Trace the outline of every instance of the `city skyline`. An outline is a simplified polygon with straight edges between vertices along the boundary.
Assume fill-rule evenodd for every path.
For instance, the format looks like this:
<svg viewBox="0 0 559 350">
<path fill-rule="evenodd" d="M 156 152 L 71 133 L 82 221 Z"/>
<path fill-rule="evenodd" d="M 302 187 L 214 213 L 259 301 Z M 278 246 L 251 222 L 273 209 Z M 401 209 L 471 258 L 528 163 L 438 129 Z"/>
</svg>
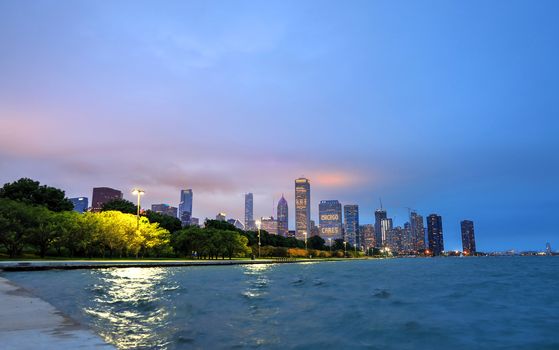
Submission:
<svg viewBox="0 0 559 350">
<path fill-rule="evenodd" d="M 321 200 L 336 199 L 342 204 L 358 204 L 360 224 L 373 223 L 379 197 L 396 227 L 405 223 L 411 208 L 425 218 L 433 211 L 444 218 L 445 249 L 461 250 L 460 221 L 474 220 L 478 250 L 538 249 L 546 242 L 559 246 L 555 214 L 559 209 L 559 165 L 554 161 L 557 148 L 559 71 L 556 64 L 559 48 L 554 43 L 559 26 L 554 16 L 559 4 L 544 0 L 536 7 L 521 1 L 478 3 L 359 2 L 352 7 L 340 2 L 267 2 L 217 3 L 169 1 L 164 5 L 144 1 L 107 4 L 63 1 L 29 2 L 0 1 L 0 43 L 4 49 L 0 67 L 0 182 L 7 183 L 26 176 L 65 190 L 68 198 L 91 197 L 91 187 L 105 186 L 121 190 L 125 198 L 135 202 L 131 188 L 144 188 L 143 206 L 165 203 L 175 206 L 179 189 L 190 188 L 196 193 L 193 216 L 213 218 L 218 211 L 243 221 L 243 193 L 254 192 L 254 217 L 276 216 L 275 205 L 283 192 L 289 205 L 289 227 L 294 227 L 295 213 L 293 179 L 304 177 L 311 180 L 310 219 L 318 222 L 318 205 Z"/>
</svg>

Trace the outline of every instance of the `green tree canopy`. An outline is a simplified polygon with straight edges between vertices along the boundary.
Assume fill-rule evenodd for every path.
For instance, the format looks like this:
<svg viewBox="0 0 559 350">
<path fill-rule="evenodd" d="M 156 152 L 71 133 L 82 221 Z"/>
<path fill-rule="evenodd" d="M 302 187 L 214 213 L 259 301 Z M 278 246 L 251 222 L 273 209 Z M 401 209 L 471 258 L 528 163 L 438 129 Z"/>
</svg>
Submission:
<svg viewBox="0 0 559 350">
<path fill-rule="evenodd" d="M 312 249 L 316 249 L 323 250 L 325 247 L 325 241 L 319 236 L 312 236 L 308 241 L 308 247 Z"/>
<path fill-rule="evenodd" d="M 115 199 L 105 203 L 102 207 L 102 211 L 118 211 L 122 213 L 135 214 L 137 213 L 137 206 L 133 203 L 125 199 Z"/>
<path fill-rule="evenodd" d="M 159 213 L 149 210 L 147 210 L 144 215 L 148 218 L 151 223 L 157 223 L 163 228 L 167 230 L 172 233 L 182 229 L 181 221 L 178 218 L 171 216 Z"/>
<path fill-rule="evenodd" d="M 50 186 L 42 185 L 37 181 L 27 178 L 22 178 L 12 183 L 6 183 L 0 190 L 0 198 L 5 198 L 21 202 L 26 204 L 44 206 L 50 210 L 56 212 L 73 210 L 73 204 L 65 196 L 65 191 Z"/>
</svg>

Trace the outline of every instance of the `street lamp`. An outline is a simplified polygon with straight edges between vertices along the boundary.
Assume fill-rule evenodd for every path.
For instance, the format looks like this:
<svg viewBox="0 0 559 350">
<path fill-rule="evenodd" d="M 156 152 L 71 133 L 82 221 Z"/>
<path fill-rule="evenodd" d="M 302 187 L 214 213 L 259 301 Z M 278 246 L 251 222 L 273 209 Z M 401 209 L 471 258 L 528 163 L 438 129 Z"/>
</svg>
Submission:
<svg viewBox="0 0 559 350">
<path fill-rule="evenodd" d="M 137 195 L 137 221 L 139 226 L 140 210 L 140 205 L 141 201 L 140 200 L 141 196 L 145 194 L 145 191 L 141 189 L 133 189 L 132 194 Z"/>
<path fill-rule="evenodd" d="M 307 231 L 303 232 L 305 244 L 305 250 L 307 250 L 307 232 L 305 232 Z"/>
<path fill-rule="evenodd" d="M 332 250 L 332 238 L 328 238 L 329 244 L 329 249 L 331 253 Z"/>
<path fill-rule="evenodd" d="M 346 245 L 347 247 L 347 242 L 345 241 L 343 242 L 344 246 L 344 257 L 348 258 L 347 257 L 347 250 Z"/>
<path fill-rule="evenodd" d="M 257 227 L 258 237 L 258 255 L 259 259 L 260 257 L 261 251 L 260 253 L 261 245 L 261 237 L 260 232 L 261 226 L 261 222 L 260 220 L 256 220 L 255 223 Z"/>
</svg>

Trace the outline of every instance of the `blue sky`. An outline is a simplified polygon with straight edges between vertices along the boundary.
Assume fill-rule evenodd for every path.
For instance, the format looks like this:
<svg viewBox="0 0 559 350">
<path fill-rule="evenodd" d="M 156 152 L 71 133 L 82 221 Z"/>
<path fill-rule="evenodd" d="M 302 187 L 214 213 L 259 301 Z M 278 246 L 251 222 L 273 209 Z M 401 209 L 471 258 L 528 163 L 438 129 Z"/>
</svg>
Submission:
<svg viewBox="0 0 559 350">
<path fill-rule="evenodd" d="M 360 204 L 361 223 L 371 223 L 379 196 L 396 223 L 403 224 L 409 206 L 426 215 L 433 212 L 442 215 L 447 249 L 460 249 L 459 220 L 474 219 L 480 250 L 542 249 L 547 241 L 558 247 L 559 169 L 556 153 L 559 148 L 559 68 L 559 4 L 554 1 L 120 1 L 0 1 L 0 182 L 9 182 L 25 175 L 65 189 L 69 196 L 91 196 L 92 186 L 110 186 L 127 192 L 136 185 L 146 189 L 146 204 L 163 202 L 177 205 L 180 188 L 194 188 L 194 216 L 213 217 L 219 210 L 242 219 L 244 191 L 255 193 L 255 216 L 269 215 L 283 192 L 289 201 L 292 227 L 294 179 L 304 174 L 312 181 L 312 216 L 316 218 L 320 199 L 338 199 L 344 204 Z"/>
</svg>

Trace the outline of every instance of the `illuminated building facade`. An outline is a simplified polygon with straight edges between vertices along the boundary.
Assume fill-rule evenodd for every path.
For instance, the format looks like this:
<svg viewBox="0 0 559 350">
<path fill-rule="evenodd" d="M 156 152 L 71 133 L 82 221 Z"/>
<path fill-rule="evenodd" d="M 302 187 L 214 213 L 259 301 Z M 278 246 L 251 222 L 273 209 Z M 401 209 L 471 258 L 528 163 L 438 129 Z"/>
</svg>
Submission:
<svg viewBox="0 0 559 350">
<path fill-rule="evenodd" d="M 474 230 L 474 225 L 473 221 L 469 220 L 461 221 L 461 235 L 462 241 L 463 253 L 467 255 L 476 255 L 476 248 Z"/>
<path fill-rule="evenodd" d="M 193 201 L 193 193 L 192 189 L 187 189 L 185 190 L 181 190 L 180 195 L 180 201 L 178 211 L 178 216 L 183 226 L 187 226 L 191 224 L 192 211 Z"/>
<path fill-rule="evenodd" d="M 113 200 L 118 199 L 123 199 L 123 193 L 118 190 L 106 187 L 99 187 L 93 188 L 92 203 L 92 212 L 98 212 L 102 210 L 103 205 Z"/>
<path fill-rule="evenodd" d="M 360 248 L 362 244 L 360 237 L 359 214 L 359 209 L 358 205 L 344 205 L 344 232 L 345 236 L 344 240 L 348 242 L 351 245 Z"/>
<path fill-rule="evenodd" d="M 304 239 L 304 234 L 310 235 L 310 231 L 311 227 L 310 222 L 310 217 L 311 213 L 310 208 L 311 203 L 310 192 L 310 183 L 308 179 L 304 178 L 300 178 L 295 180 L 295 209 L 296 215 L 295 219 L 296 223 L 296 239 Z"/>
<path fill-rule="evenodd" d="M 278 203 L 277 208 L 277 226 L 278 235 L 280 235 L 286 237 L 288 236 L 288 204 L 283 195 L 282 196 Z"/>
<path fill-rule="evenodd" d="M 256 230 L 255 221 L 254 222 L 253 211 L 253 194 L 251 193 L 246 193 L 245 196 L 245 202 L 244 215 L 245 213 L 244 221 L 244 225 L 246 229 L 247 230 L 252 231 Z"/>
<path fill-rule="evenodd" d="M 430 214 L 427 218 L 427 224 L 428 238 L 429 250 L 433 256 L 438 256 L 442 254 L 444 250 L 443 230 L 442 225 L 442 217 L 436 214 Z"/>
<path fill-rule="evenodd" d="M 379 248 L 383 247 L 382 230 L 381 224 L 382 220 L 387 218 L 387 212 L 381 208 L 382 209 L 379 209 L 375 210 L 375 235 L 376 233 L 375 241 L 376 247 Z"/>
<path fill-rule="evenodd" d="M 73 210 L 80 213 L 84 213 L 88 208 L 88 198 L 86 197 L 78 197 L 76 198 L 71 198 L 69 199 L 72 203 L 74 207 Z"/>
<path fill-rule="evenodd" d="M 226 221 L 226 213 L 221 212 L 216 215 L 216 220 L 221 221 Z"/>
<path fill-rule="evenodd" d="M 366 249 L 370 249 L 375 247 L 376 246 L 375 241 L 376 240 L 375 233 L 375 229 L 373 224 L 366 224 L 360 226 L 360 233 L 363 239 L 363 244 L 365 248 Z"/>
<path fill-rule="evenodd" d="M 377 245 L 381 247 L 386 247 L 388 244 L 388 236 L 390 231 L 393 227 L 393 223 L 391 218 L 384 218 L 380 220 L 380 234 L 376 236 L 378 237 L 376 238 L 380 240 L 380 244 L 378 241 Z"/>
<path fill-rule="evenodd" d="M 176 207 L 169 206 L 168 204 L 152 204 L 151 209 L 154 213 L 155 212 L 165 215 L 171 216 L 176 218 L 177 216 L 177 211 L 178 211 Z"/>
<path fill-rule="evenodd" d="M 342 224 L 342 207 L 340 202 L 336 200 L 324 200 L 319 203 L 319 223 L 320 237 L 324 239 L 327 242 L 330 237 L 333 240 L 339 239 L 343 239 Z"/>
<path fill-rule="evenodd" d="M 275 217 L 272 216 L 268 217 L 262 217 L 261 220 L 261 227 L 260 229 L 265 231 L 271 234 L 277 235 L 278 233 L 278 221 L 273 218 Z"/>
</svg>

